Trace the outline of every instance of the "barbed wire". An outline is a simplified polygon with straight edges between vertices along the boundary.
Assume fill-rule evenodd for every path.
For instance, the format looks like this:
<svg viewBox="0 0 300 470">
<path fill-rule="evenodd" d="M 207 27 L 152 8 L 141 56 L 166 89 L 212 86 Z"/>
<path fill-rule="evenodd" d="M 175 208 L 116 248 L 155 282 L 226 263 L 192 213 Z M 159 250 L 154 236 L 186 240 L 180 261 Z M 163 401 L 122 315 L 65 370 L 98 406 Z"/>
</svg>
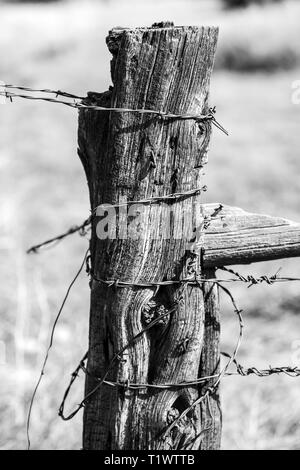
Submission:
<svg viewBox="0 0 300 470">
<path fill-rule="evenodd" d="M 252 367 L 246 368 L 239 363 L 234 359 L 233 363 L 236 368 L 236 373 L 229 373 L 226 375 L 239 375 L 245 377 L 251 375 L 255 375 L 259 377 L 266 377 L 274 375 L 284 374 L 294 378 L 300 376 L 300 368 L 296 366 L 287 366 L 273 367 L 271 366 L 267 369 L 259 369 L 256 367 Z M 225 352 L 221 352 L 222 356 L 229 357 L 231 356 Z"/>
<path fill-rule="evenodd" d="M 41 243 L 33 246 L 29 248 L 26 252 L 28 254 L 34 253 L 34 254 L 38 253 L 40 249 L 45 247 L 46 246 L 56 244 L 63 240 L 65 238 L 75 233 L 79 233 L 81 237 L 87 234 L 87 227 L 89 227 L 91 223 L 91 215 L 89 218 L 84 221 L 81 225 L 76 225 L 72 227 L 71 227 L 65 232 Z"/>
<path fill-rule="evenodd" d="M 280 277 L 274 278 L 275 275 L 271 276 L 273 282 L 269 282 L 270 278 L 264 275 L 258 278 L 253 278 L 258 282 L 253 282 L 253 280 L 246 280 L 231 278 L 226 279 L 218 278 L 207 278 L 197 277 L 193 278 L 179 279 L 160 281 L 145 281 L 137 282 L 125 281 L 118 279 L 111 279 L 105 280 L 92 275 L 92 280 L 101 284 L 106 285 L 109 287 L 116 287 L 125 288 L 129 287 L 136 288 L 152 288 L 162 286 L 166 286 L 184 284 L 195 286 L 201 283 L 208 283 L 219 284 L 241 282 L 246 283 L 250 283 L 249 288 L 253 285 L 258 284 L 264 282 L 269 285 L 276 283 L 280 283 L 296 281 L 300 281 L 300 278 L 294 277 Z"/>
<path fill-rule="evenodd" d="M 300 280 L 299 278 L 288 278 L 278 277 L 278 273 L 282 270 L 281 269 L 280 267 L 277 272 L 273 275 L 271 276 L 264 275 L 257 277 L 252 276 L 254 275 L 247 275 L 245 276 L 232 269 L 222 266 L 223 267 L 218 267 L 218 269 L 225 271 L 231 274 L 235 275 L 238 280 L 245 283 L 249 283 L 248 288 L 254 285 L 265 283 L 271 285 L 279 281 L 283 281 Z"/>
<path fill-rule="evenodd" d="M 18 98 L 59 104 L 78 109 L 83 109 L 108 112 L 147 114 L 151 114 L 163 119 L 193 120 L 197 122 L 201 122 L 210 121 L 216 127 L 228 136 L 228 131 L 216 120 L 215 116 L 216 108 L 212 106 L 209 110 L 208 114 L 175 114 L 162 111 L 146 109 L 119 108 L 117 107 L 105 107 L 91 104 L 87 104 L 88 97 L 82 97 L 58 90 L 44 89 L 34 89 L 29 87 L 1 84 L 0 87 L 0 96 L 6 97 L 8 99 L 12 102 L 14 98 Z M 30 93 L 54 94 L 56 98 L 52 98 L 43 96 L 35 96 L 31 94 L 26 94 L 7 91 L 7 88 L 23 91 Z M 57 99 L 58 96 L 74 100 L 72 101 L 66 101 Z"/>
<path fill-rule="evenodd" d="M 210 410 L 210 398 L 216 391 L 220 382 L 224 376 L 231 376 L 235 375 L 246 376 L 253 374 L 259 377 L 265 377 L 277 374 L 284 374 L 292 377 L 296 377 L 300 376 L 300 369 L 297 367 L 269 367 L 269 369 L 259 369 L 255 367 L 245 368 L 237 362 L 237 355 L 242 342 L 244 325 L 242 315 L 242 311 L 237 306 L 235 299 L 230 291 L 216 281 L 219 288 L 225 292 L 230 299 L 239 323 L 239 333 L 236 345 L 232 354 L 222 352 L 222 355 L 228 358 L 227 363 L 219 373 L 210 376 L 200 377 L 195 380 L 172 383 L 153 384 L 145 383 L 135 383 L 128 380 L 124 381 L 115 381 L 107 380 L 107 376 L 116 360 L 122 360 L 121 357 L 125 350 L 129 348 L 135 341 L 156 324 L 161 321 L 162 317 L 169 315 L 173 311 L 168 311 L 151 322 L 148 326 L 144 328 L 136 335 L 121 349 L 114 355 L 102 378 L 95 376 L 89 372 L 85 364 L 88 357 L 88 351 L 84 356 L 75 370 L 72 374 L 70 382 L 63 397 L 59 410 L 59 416 L 64 420 L 70 420 L 86 405 L 88 401 L 99 389 L 103 385 L 114 387 L 122 388 L 126 390 L 159 389 L 174 389 L 198 386 L 215 378 L 214 384 L 207 389 L 203 394 L 188 407 L 161 433 L 160 438 L 164 439 L 171 430 L 195 407 L 206 401 Z M 74 383 L 81 369 L 85 374 L 93 378 L 98 383 L 84 398 L 75 410 L 65 417 L 64 412 L 65 404 Z M 233 363 L 236 368 L 236 372 L 230 372 L 229 369 Z M 208 431 L 210 427 L 202 431 Z M 201 287 L 200 283 L 197 284 Z"/>
<path fill-rule="evenodd" d="M 79 100 L 83 100 L 86 98 L 81 96 L 80 96 L 66 92 L 59 90 L 45 89 L 33 88 L 25 86 L 20 86 L 9 84 L 1 84 L 0 82 L 0 91 L 1 89 L 2 88 L 7 89 L 15 89 L 23 91 L 31 92 L 36 93 L 54 94 L 56 97 L 60 96 Z"/>
<path fill-rule="evenodd" d="M 239 323 L 239 333 L 236 345 L 232 354 L 222 352 L 221 354 L 229 359 L 227 363 L 219 373 L 209 376 L 201 377 L 195 380 L 172 383 L 153 384 L 145 383 L 133 383 L 128 380 L 124 381 L 115 381 L 107 380 L 107 376 L 116 360 L 122 361 L 121 356 L 135 341 L 159 322 L 160 322 L 163 316 L 169 315 L 175 311 L 175 308 L 166 312 L 157 318 L 144 328 L 136 335 L 122 348 L 114 355 L 102 378 L 95 376 L 89 372 L 85 364 L 88 358 L 88 351 L 84 356 L 75 370 L 71 375 L 71 380 L 64 394 L 62 402 L 59 408 L 59 416 L 66 421 L 72 419 L 87 403 L 90 398 L 99 390 L 102 385 L 121 388 L 135 391 L 145 389 L 174 389 L 192 387 L 197 386 L 212 379 L 216 379 L 213 385 L 208 388 L 203 394 L 188 407 L 161 433 L 160 438 L 165 439 L 169 432 L 195 407 L 206 401 L 209 409 L 210 410 L 210 397 L 215 393 L 221 380 L 225 376 L 232 376 L 234 375 L 247 376 L 254 374 L 259 377 L 265 377 L 273 375 L 284 374 L 292 377 L 296 377 L 300 376 L 300 369 L 297 367 L 269 367 L 269 369 L 259 369 L 255 367 L 245 368 L 237 362 L 237 355 L 242 342 L 244 325 L 242 315 L 242 311 L 238 308 L 235 300 L 231 292 L 223 286 L 218 286 L 229 296 Z M 85 374 L 97 381 L 98 383 L 84 398 L 75 410 L 65 417 L 64 411 L 65 405 L 73 384 L 79 375 L 80 369 Z M 229 372 L 229 368 L 233 363 L 236 368 L 236 372 Z M 205 432 L 211 429 L 210 426 L 200 432 Z M 210 412 L 211 420 L 212 420 L 212 413 Z"/>
<path fill-rule="evenodd" d="M 142 383 L 130 382 L 129 380 L 123 381 L 119 381 L 103 380 L 103 384 L 115 388 L 122 388 L 128 390 L 161 389 L 159 390 L 170 389 L 177 389 L 197 386 L 203 383 L 219 377 L 219 374 L 215 374 L 208 376 L 200 377 L 194 380 L 175 383 L 176 382 L 168 382 L 160 384 Z M 233 376 L 237 375 L 244 376 L 255 375 L 259 377 L 265 377 L 273 375 L 285 374 L 291 377 L 296 377 L 300 376 L 300 368 L 296 366 L 287 366 L 273 367 L 271 366 L 267 369 L 259 369 L 256 367 L 252 367 L 246 368 L 239 363 L 235 359 L 231 362 L 237 367 L 237 372 L 231 372 L 227 371 L 223 376 Z M 91 377 L 95 380 L 101 382 L 100 378 L 89 373 L 85 363 L 88 358 L 88 352 L 85 353 L 79 364 L 71 375 L 71 386 L 74 380 L 78 377 L 80 370 Z M 221 354 L 229 358 L 231 356 L 227 353 L 221 351 Z M 68 393 L 70 389 L 68 385 Z"/>
</svg>

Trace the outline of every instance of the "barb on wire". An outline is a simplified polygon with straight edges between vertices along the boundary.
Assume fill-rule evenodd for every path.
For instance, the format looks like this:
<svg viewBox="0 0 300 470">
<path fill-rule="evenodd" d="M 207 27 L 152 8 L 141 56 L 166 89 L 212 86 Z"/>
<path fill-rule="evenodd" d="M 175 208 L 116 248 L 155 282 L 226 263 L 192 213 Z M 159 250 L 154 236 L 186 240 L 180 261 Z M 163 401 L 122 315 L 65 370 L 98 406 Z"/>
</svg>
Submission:
<svg viewBox="0 0 300 470">
<path fill-rule="evenodd" d="M 296 366 L 293 367 L 291 366 L 272 367 L 270 365 L 268 369 L 259 369 L 256 367 L 244 368 L 235 358 L 233 362 L 236 368 L 236 374 L 243 376 L 255 375 L 259 377 L 265 377 L 273 375 L 283 374 L 287 375 L 291 377 L 300 377 L 300 368 Z M 225 352 L 221 352 L 222 356 L 229 357 L 229 354 Z M 228 373 L 228 375 L 236 375 L 233 373 Z"/>
<path fill-rule="evenodd" d="M 86 236 L 86 227 L 88 227 L 91 223 L 91 215 L 89 218 L 84 221 L 81 225 L 72 227 L 67 231 L 62 234 L 59 235 L 34 246 L 30 247 L 26 252 L 27 254 L 36 253 L 42 248 L 46 246 L 58 243 L 64 239 L 65 238 L 77 232 L 82 236 Z"/>
<path fill-rule="evenodd" d="M 60 104 L 73 108 L 80 109 L 86 109 L 98 111 L 123 113 L 124 112 L 143 114 L 151 114 L 159 117 L 160 118 L 186 120 L 193 120 L 197 122 L 208 121 L 212 122 L 212 124 L 228 136 L 227 130 L 215 119 L 215 108 L 210 108 L 208 114 L 174 114 L 166 112 L 154 110 L 144 109 L 119 108 L 115 107 L 105 107 L 89 104 L 86 98 L 69 93 L 58 90 L 44 89 L 35 89 L 28 87 L 12 85 L 7 85 L 3 84 L 1 88 L 5 90 L 0 92 L 0 96 L 4 96 L 12 101 L 14 98 L 18 98 L 42 101 Z M 7 91 L 7 88 L 17 90 L 24 91 L 28 93 L 55 94 L 55 98 L 40 96 L 34 96 L 31 94 L 26 94 Z M 69 99 L 73 99 L 73 101 L 66 101 L 57 99 L 58 96 Z"/>
<path fill-rule="evenodd" d="M 277 281 L 278 277 L 278 274 L 281 269 L 281 268 L 273 275 L 269 277 L 269 276 L 264 275 L 257 278 L 256 278 L 252 275 L 250 275 L 244 276 L 237 272 L 232 269 L 222 266 L 224 267 L 219 267 L 218 269 L 225 271 L 234 275 L 241 281 L 249 284 L 248 288 L 254 285 L 259 284 L 264 282 L 270 285 Z"/>
<path fill-rule="evenodd" d="M 281 270 L 280 267 L 275 274 L 270 276 L 264 275 L 257 277 L 250 275 L 245 275 L 247 276 L 242 275 L 236 271 L 223 266 L 217 268 L 219 269 L 232 274 L 237 277 L 234 279 L 228 279 L 227 282 L 243 282 L 250 285 L 248 287 L 259 284 L 265 283 L 269 285 L 276 283 L 287 282 L 300 281 L 300 278 L 296 277 L 289 277 L 277 276 Z M 217 282 L 226 282 L 226 280 L 219 280 L 218 278 Z"/>
<path fill-rule="evenodd" d="M 80 274 L 85 264 L 89 252 L 89 248 L 85 254 L 82 262 L 78 271 L 69 286 L 66 293 L 60 308 L 53 324 L 51 332 L 49 344 L 46 353 L 42 366 L 41 372 L 33 392 L 30 402 L 27 418 L 26 430 L 27 436 L 27 447 L 29 451 L 31 444 L 30 437 L 30 426 L 32 410 L 34 402 L 36 395 L 44 374 L 45 374 L 45 369 L 48 361 L 49 355 L 51 349 L 53 344 L 56 327 L 60 317 L 69 295 L 72 288 Z"/>
<path fill-rule="evenodd" d="M 82 100 L 85 98 L 84 97 L 76 95 L 66 92 L 60 90 L 44 89 L 33 88 L 24 86 L 20 86 L 9 84 L 2 84 L 1 87 L 5 89 L 13 89 L 30 92 L 44 93 L 47 94 L 54 94 L 56 97 L 61 96 L 74 99 Z"/>
</svg>

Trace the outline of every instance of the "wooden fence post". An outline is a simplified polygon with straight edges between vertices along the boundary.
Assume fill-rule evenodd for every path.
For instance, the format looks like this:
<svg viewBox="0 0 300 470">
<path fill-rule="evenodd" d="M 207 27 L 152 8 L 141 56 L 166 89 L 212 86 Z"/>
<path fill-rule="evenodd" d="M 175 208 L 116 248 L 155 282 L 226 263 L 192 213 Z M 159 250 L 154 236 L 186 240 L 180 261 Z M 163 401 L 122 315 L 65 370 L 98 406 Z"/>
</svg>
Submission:
<svg viewBox="0 0 300 470">
<path fill-rule="evenodd" d="M 119 280 L 134 283 L 172 279 L 182 279 L 201 272 L 201 257 L 186 249 L 186 239 L 154 237 L 164 223 L 163 203 L 150 205 L 142 228 L 144 237 L 136 240 L 122 237 L 117 225 L 115 239 L 99 239 L 96 234 L 98 218 L 93 218 L 90 249 L 92 270 L 89 349 L 86 394 L 90 393 L 99 382 L 95 377 L 102 378 L 116 353 L 124 348 L 128 342 L 152 321 L 157 320 L 156 325 L 123 350 L 110 367 L 107 380 L 124 384 L 136 383 L 159 384 L 196 380 L 199 376 L 215 373 L 219 366 L 219 326 L 217 292 L 215 286 L 206 286 L 204 291 L 197 286 L 169 285 L 158 289 L 111 286 L 101 284 L 94 278 Z M 117 204 L 121 198 L 130 201 L 189 191 L 202 186 L 202 168 L 205 163 L 212 122 L 178 119 L 163 119 L 155 115 L 124 112 L 99 112 L 89 109 L 80 111 L 79 126 L 78 151 L 87 176 L 92 212 L 100 204 Z M 176 114 L 208 114 L 208 93 L 217 40 L 218 29 L 213 27 L 175 27 L 168 23 L 154 25 L 150 28 L 112 29 L 106 41 L 112 54 L 111 69 L 113 86 L 105 93 L 89 93 L 84 103 L 107 107 L 151 109 Z M 145 388 L 133 390 L 129 387 L 114 387 L 103 384 L 86 400 L 84 414 L 84 449 L 181 449 L 218 448 L 220 443 L 221 422 L 218 394 L 213 394 L 209 410 L 205 402 L 191 411 L 168 432 L 169 425 L 204 392 L 200 386 L 167 389 Z M 194 221 L 199 221 L 199 193 L 189 198 Z M 184 198 L 171 203 L 174 213 L 183 211 L 185 202 Z M 215 272 L 211 267 L 207 275 L 212 276 Z"/>
</svg>

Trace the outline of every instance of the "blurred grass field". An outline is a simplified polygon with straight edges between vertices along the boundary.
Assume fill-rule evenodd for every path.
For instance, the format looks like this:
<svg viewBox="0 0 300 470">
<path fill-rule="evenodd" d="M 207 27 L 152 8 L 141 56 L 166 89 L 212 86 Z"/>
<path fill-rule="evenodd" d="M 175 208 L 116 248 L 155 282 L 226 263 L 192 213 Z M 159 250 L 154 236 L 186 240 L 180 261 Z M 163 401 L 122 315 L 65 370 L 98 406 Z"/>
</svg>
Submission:
<svg viewBox="0 0 300 470">
<path fill-rule="evenodd" d="M 110 85 L 109 56 L 105 43 L 106 32 L 114 26 L 140 26 L 167 19 L 179 24 L 219 24 L 221 29 L 216 67 L 211 86 L 211 103 L 217 106 L 218 118 L 230 132 L 230 138 L 215 131 L 212 139 L 206 178 L 208 189 L 205 202 L 220 202 L 300 221 L 299 193 L 300 189 L 300 106 L 291 104 L 292 82 L 300 78 L 300 34 L 298 24 L 300 5 L 296 1 L 231 13 L 221 10 L 217 1 L 175 0 L 144 2 L 115 0 L 110 2 L 74 1 L 34 5 L 1 4 L 0 55 L 0 79 L 7 83 L 67 90 L 84 95 L 88 90 L 103 91 Z M 16 101 L 0 107 L 0 249 L 1 253 L 0 314 L 0 449 L 24 449 L 26 444 L 25 423 L 30 396 L 39 373 L 52 324 L 68 285 L 78 269 L 87 247 L 87 240 L 74 236 L 53 249 L 34 256 L 27 256 L 25 252 L 28 247 L 61 232 L 86 218 L 89 208 L 87 185 L 76 151 L 77 113 L 73 110 L 50 104 Z M 300 379 L 273 376 L 269 378 L 224 378 L 222 386 L 224 418 L 223 449 L 300 449 Z M 31 433 L 33 449 L 79 449 L 81 445 L 81 414 L 67 424 L 58 418 L 57 410 L 71 373 L 87 348 L 89 291 L 86 275 L 82 274 L 71 294 L 58 327 L 46 372 L 33 409 Z M 245 335 L 239 358 L 243 365 L 262 367 L 300 364 L 300 284 L 255 287 L 233 286 L 233 292 L 240 307 L 244 309 Z M 222 349 L 229 352 L 235 346 L 238 324 L 226 299 L 222 299 Z M 273 274 L 281 265 L 283 274 L 300 276 L 300 262 L 294 259 L 237 268 L 244 273 Z M 72 396 L 73 405 L 78 403 L 83 392 L 83 380 L 79 380 Z"/>
</svg>

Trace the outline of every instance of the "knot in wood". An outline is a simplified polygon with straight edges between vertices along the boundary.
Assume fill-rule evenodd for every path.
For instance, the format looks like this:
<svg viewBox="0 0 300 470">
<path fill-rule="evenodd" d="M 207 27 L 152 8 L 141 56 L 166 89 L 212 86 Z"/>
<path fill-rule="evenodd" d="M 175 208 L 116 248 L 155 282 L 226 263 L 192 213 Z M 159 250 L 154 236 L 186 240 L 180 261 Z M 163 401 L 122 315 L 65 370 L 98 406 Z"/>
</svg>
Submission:
<svg viewBox="0 0 300 470">
<path fill-rule="evenodd" d="M 162 317 L 157 323 L 157 325 L 161 325 L 165 326 L 168 323 L 169 319 L 169 315 L 166 315 L 166 314 L 168 310 L 162 303 L 158 302 L 155 300 L 151 300 L 143 307 L 142 312 L 142 318 L 143 322 L 147 325 L 149 324 L 160 317 Z"/>
</svg>

